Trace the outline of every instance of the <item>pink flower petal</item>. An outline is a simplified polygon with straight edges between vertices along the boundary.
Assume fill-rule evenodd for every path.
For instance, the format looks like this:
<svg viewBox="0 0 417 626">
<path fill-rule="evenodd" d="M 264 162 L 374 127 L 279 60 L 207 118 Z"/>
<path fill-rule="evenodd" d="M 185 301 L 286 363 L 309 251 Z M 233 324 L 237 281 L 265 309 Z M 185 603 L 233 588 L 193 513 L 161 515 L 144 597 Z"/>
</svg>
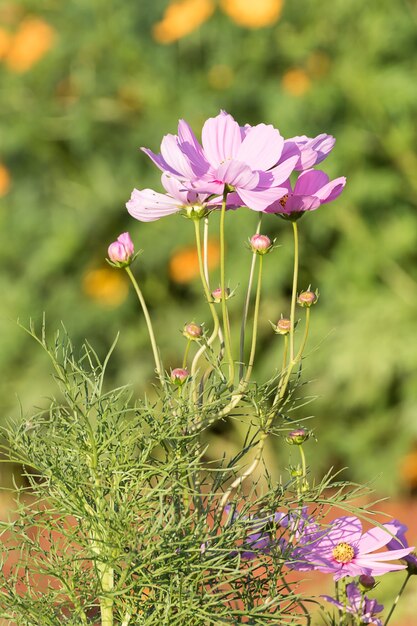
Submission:
<svg viewBox="0 0 417 626">
<path fill-rule="evenodd" d="M 199 177 L 200 177 L 209 170 L 209 164 L 204 155 L 202 148 L 188 123 L 183 120 L 179 120 L 178 129 L 178 143 L 180 148 L 184 151 L 191 163 L 193 171 Z"/>
<path fill-rule="evenodd" d="M 218 181 L 229 184 L 237 188 L 253 189 L 258 185 L 259 175 L 251 170 L 247 165 L 239 161 L 234 160 L 232 161 L 226 161 L 215 170 L 214 174 L 214 178 Z"/>
<path fill-rule="evenodd" d="M 202 142 L 205 156 L 213 167 L 216 167 L 224 161 L 235 158 L 242 141 L 241 130 L 238 124 L 232 116 L 223 111 L 217 117 L 208 119 L 205 123 L 202 130 Z"/>
<path fill-rule="evenodd" d="M 275 188 L 255 190 L 239 189 L 238 192 L 244 206 L 256 211 L 264 211 L 278 199 L 282 198 L 286 192 L 285 188 Z"/>
<path fill-rule="evenodd" d="M 340 177 L 331 181 L 320 189 L 314 194 L 321 199 L 322 204 L 332 201 L 340 195 L 344 188 L 346 183 L 346 177 Z"/>
<path fill-rule="evenodd" d="M 169 165 L 160 154 L 155 154 L 149 149 L 142 147 L 141 149 L 154 163 L 162 172 L 166 171 L 176 176 L 180 176 L 180 173 Z"/>
<path fill-rule="evenodd" d="M 283 184 L 287 180 L 294 169 L 296 163 L 298 159 L 297 155 L 293 155 L 282 162 L 268 172 L 266 173 L 272 176 L 272 181 L 270 186 L 279 186 Z"/>
<path fill-rule="evenodd" d="M 381 527 L 375 527 L 363 534 L 359 542 L 358 547 L 361 554 L 376 550 L 384 546 L 395 537 L 398 531 L 398 526 L 388 523 Z"/>
<path fill-rule="evenodd" d="M 193 169 L 189 159 L 186 156 L 181 150 L 178 144 L 178 139 L 175 135 L 167 134 L 164 137 L 161 143 L 161 154 L 166 163 L 172 168 L 172 171 L 176 171 L 189 180 L 191 180 L 197 177 L 196 173 Z"/>
<path fill-rule="evenodd" d="M 323 172 L 319 170 L 307 170 L 299 175 L 294 187 L 294 193 L 302 195 L 316 195 L 317 197 L 317 192 L 329 182 L 329 177 Z"/>
<path fill-rule="evenodd" d="M 278 161 L 281 155 L 284 141 L 278 130 L 271 125 L 259 124 L 250 129 L 247 133 L 237 153 L 236 158 L 248 165 L 254 170 L 267 170 L 275 165 Z"/>
<path fill-rule="evenodd" d="M 138 190 L 134 188 L 130 200 L 126 203 L 126 207 L 131 216 L 139 220 L 146 222 L 158 220 L 162 217 L 178 212 L 181 207 L 177 200 L 163 194 L 158 193 L 150 189 Z"/>
</svg>

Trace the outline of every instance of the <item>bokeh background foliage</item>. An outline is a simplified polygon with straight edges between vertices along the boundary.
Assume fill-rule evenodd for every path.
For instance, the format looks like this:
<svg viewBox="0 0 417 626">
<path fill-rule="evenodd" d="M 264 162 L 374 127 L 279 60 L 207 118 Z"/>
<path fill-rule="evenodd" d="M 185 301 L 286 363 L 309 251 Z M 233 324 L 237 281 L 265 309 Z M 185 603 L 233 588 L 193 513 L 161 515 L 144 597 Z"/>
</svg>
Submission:
<svg viewBox="0 0 417 626">
<path fill-rule="evenodd" d="M 138 149 L 142 144 L 156 150 L 163 134 L 175 131 L 177 119 L 184 116 L 198 133 L 204 120 L 224 107 L 242 123 L 272 122 L 285 135 L 334 133 L 338 143 L 324 166 L 331 176 L 347 175 L 348 185 L 340 200 L 301 220 L 301 286 L 319 287 L 321 298 L 314 310 L 310 355 L 305 364 L 306 395 L 319 397 L 299 415 L 317 415 L 318 445 L 311 457 L 318 468 L 349 466 L 349 477 L 363 481 L 381 474 L 384 491 L 417 488 L 416 370 L 417 258 L 417 4 L 416 0 L 322 0 L 318 2 L 283 2 L 279 0 L 204 0 L 120 2 L 109 0 L 54 0 L 0 3 L 0 248 L 1 262 L 0 367 L 1 418 L 19 412 L 19 398 L 25 414 L 49 392 L 51 384 L 45 356 L 16 324 L 16 318 L 40 320 L 45 310 L 50 331 L 63 322 L 76 343 L 86 337 L 103 354 L 120 329 L 119 343 L 109 371 L 115 382 L 131 381 L 139 394 L 153 374 L 145 329 L 123 273 L 110 268 L 104 261 L 107 244 L 127 228 L 143 253 L 135 269 L 154 316 L 166 367 L 179 365 L 184 340 L 181 335 L 185 308 L 198 323 L 209 319 L 200 299 L 191 225 L 178 215 L 149 225 L 132 221 L 124 207 L 133 186 L 159 188 L 159 173 Z M 264 231 L 277 237 L 281 247 L 266 259 L 265 295 L 262 303 L 260 336 L 263 349 L 256 363 L 259 377 L 269 377 L 279 355 L 279 338 L 273 336 L 269 322 L 288 312 L 291 240 L 289 225 L 273 215 L 264 221 Z M 233 315 L 238 316 L 249 257 L 243 242 L 254 230 L 256 217 L 250 210 L 228 215 L 229 285 L 242 285 L 232 303 Z M 233 444 L 228 425 L 213 436 L 219 451 Z M 214 230 L 211 239 L 211 265 L 216 272 L 219 245 Z M 271 455 L 279 469 L 279 442 Z"/>
</svg>

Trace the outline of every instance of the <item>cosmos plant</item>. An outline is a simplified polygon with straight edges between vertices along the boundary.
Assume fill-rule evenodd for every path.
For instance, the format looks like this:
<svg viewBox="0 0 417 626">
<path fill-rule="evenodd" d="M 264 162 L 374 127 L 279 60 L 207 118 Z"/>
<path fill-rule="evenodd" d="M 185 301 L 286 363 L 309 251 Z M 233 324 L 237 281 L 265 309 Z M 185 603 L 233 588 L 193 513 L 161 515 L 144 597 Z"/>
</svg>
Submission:
<svg viewBox="0 0 417 626">
<path fill-rule="evenodd" d="M 49 356 L 60 393 L 46 408 L 5 428 L 4 460 L 19 466 L 26 481 L 13 489 L 17 512 L 0 526 L 4 549 L 0 580 L 0 611 L 7 623 L 25 626 L 94 626 L 217 626 L 221 624 L 313 624 L 320 605 L 329 626 L 387 625 L 406 585 L 417 569 L 417 558 L 406 540 L 407 529 L 399 520 L 371 524 L 373 512 L 352 503 L 362 490 L 328 474 L 321 480 L 310 476 L 305 449 L 313 438 L 302 417 L 301 376 L 312 313 L 319 300 L 319 290 L 298 285 L 300 219 L 339 197 L 347 183 L 343 176 L 332 180 L 319 167 L 333 150 L 335 139 L 324 132 L 313 139 L 303 135 L 286 139 L 271 124 L 241 125 L 223 111 L 204 122 L 200 143 L 190 126 L 180 119 L 177 133 L 164 136 L 158 154 L 145 147 L 144 151 L 161 172 L 162 191 L 134 189 L 127 204 L 129 215 L 144 223 L 186 216 L 194 231 L 202 292 L 209 319 L 195 320 L 191 311 L 181 330 L 184 340 L 184 353 L 167 366 L 141 286 L 140 271 L 132 269 L 139 256 L 129 231 L 121 234 L 108 246 L 108 261 L 116 271 L 126 271 L 138 299 L 154 363 L 154 376 L 148 396 L 134 399 L 129 386 L 107 390 L 105 373 L 117 341 L 103 360 L 87 342 L 78 351 L 63 330 L 49 340 L 44 323 L 39 333 L 31 323 L 27 330 Z M 255 379 L 264 264 L 277 252 L 276 238 L 262 232 L 267 219 L 269 234 L 274 227 L 291 228 L 294 242 L 292 288 L 287 312 L 278 311 L 270 333 L 276 334 L 277 352 L 276 367 L 266 382 Z M 239 212 L 251 210 L 258 223 L 241 244 L 248 250 L 248 278 L 245 292 L 228 287 L 225 227 L 239 233 Z M 212 458 L 206 433 L 219 422 L 239 419 L 248 431 L 242 449 L 232 457 Z M 370 596 L 380 576 L 405 570 L 406 576 L 399 593 L 383 622 L 383 606 Z M 286 441 L 290 455 L 287 473 L 278 481 L 272 480 L 264 455 L 266 440 L 276 437 Z M 305 578 L 312 569 L 335 580 L 335 596 L 308 597 L 294 581 L 294 572 L 300 571 Z M 208 234 L 219 224 L 220 275 L 210 275 L 208 260 Z M 233 296 L 243 305 L 238 347 L 228 300 Z"/>
</svg>

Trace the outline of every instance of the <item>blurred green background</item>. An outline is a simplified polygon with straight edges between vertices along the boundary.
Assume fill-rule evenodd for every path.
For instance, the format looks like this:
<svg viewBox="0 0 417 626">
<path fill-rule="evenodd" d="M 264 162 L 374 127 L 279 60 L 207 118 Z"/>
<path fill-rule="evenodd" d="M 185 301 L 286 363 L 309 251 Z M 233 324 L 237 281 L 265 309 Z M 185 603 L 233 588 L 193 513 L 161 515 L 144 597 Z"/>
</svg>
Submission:
<svg viewBox="0 0 417 626">
<path fill-rule="evenodd" d="M 310 461 L 317 470 L 348 466 L 348 477 L 361 481 L 375 479 L 383 491 L 409 493 L 417 488 L 417 343 L 415 339 L 417 307 L 417 0 L 327 0 L 304 2 L 273 0 L 200 0 L 168 1 L 55 0 L 0 3 L 0 253 L 1 257 L 0 368 L 0 417 L 19 414 L 21 402 L 25 416 L 52 391 L 49 364 L 39 348 L 16 324 L 17 317 L 25 325 L 30 317 L 39 323 L 45 310 L 50 333 L 63 322 L 77 344 L 86 337 L 104 355 L 119 329 L 122 333 L 108 372 L 115 383 L 131 382 L 139 394 L 152 376 L 153 364 L 138 306 L 122 272 L 111 269 L 104 261 L 108 244 L 126 229 L 143 252 L 135 269 L 154 317 L 166 368 L 179 366 L 184 345 L 180 331 L 187 320 L 209 321 L 196 278 L 192 225 L 177 215 L 148 225 L 134 221 L 123 207 L 134 186 L 160 189 L 159 172 L 138 148 L 145 145 L 157 152 L 163 134 L 175 131 L 178 118 L 186 118 L 198 134 L 205 119 L 226 108 L 241 123 L 272 123 L 286 136 L 327 132 L 338 138 L 335 149 L 322 166 L 332 177 L 346 175 L 349 181 L 340 199 L 301 219 L 301 287 L 318 287 L 322 296 L 312 315 L 313 329 L 305 367 L 306 395 L 319 397 L 298 415 L 314 415 L 318 445 L 311 444 Z M 292 254 L 291 227 L 273 215 L 264 221 L 264 232 L 276 236 L 281 247 L 267 258 L 257 369 L 258 378 L 268 379 L 279 359 L 281 338 L 273 336 L 269 322 L 289 312 Z M 231 286 L 242 285 L 232 303 L 232 316 L 237 320 L 250 259 L 244 243 L 255 229 L 256 214 L 243 210 L 228 215 L 228 274 Z M 217 450 L 233 449 L 234 433 L 227 430 L 212 436 Z M 214 267 L 218 248 L 215 232 L 211 242 Z M 269 455 L 280 466 L 278 449 Z"/>
</svg>

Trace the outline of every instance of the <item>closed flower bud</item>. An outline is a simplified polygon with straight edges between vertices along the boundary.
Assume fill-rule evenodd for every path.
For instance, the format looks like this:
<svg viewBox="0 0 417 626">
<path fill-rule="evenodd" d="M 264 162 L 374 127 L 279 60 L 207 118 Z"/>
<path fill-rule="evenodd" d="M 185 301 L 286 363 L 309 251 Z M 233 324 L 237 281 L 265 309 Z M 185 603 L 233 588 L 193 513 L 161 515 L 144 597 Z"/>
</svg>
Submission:
<svg viewBox="0 0 417 626">
<path fill-rule="evenodd" d="M 133 243 L 128 232 L 120 234 L 117 240 L 111 243 L 108 248 L 108 256 L 110 260 L 115 266 L 120 267 L 124 267 L 130 264 L 133 258 L 135 252 Z"/>
<path fill-rule="evenodd" d="M 310 434 L 306 429 L 301 428 L 293 431 L 288 434 L 286 438 L 286 442 L 291 445 L 300 445 L 306 441 L 309 438 Z"/>
<path fill-rule="evenodd" d="M 374 588 L 376 583 L 374 576 L 362 574 L 359 578 L 358 580 L 359 584 L 363 591 L 368 591 Z"/>
<path fill-rule="evenodd" d="M 274 329 L 277 334 L 285 335 L 289 333 L 291 329 L 291 323 L 290 319 L 286 318 L 280 318 L 277 323 Z"/>
<path fill-rule="evenodd" d="M 200 339 L 203 335 L 203 327 L 200 325 L 193 322 L 191 322 L 184 327 L 183 334 L 187 339 L 191 340 L 195 340 Z"/>
<path fill-rule="evenodd" d="M 171 381 L 178 385 L 182 385 L 185 381 L 188 378 L 189 374 L 188 370 L 184 368 L 174 368 L 171 372 Z"/>
<path fill-rule="evenodd" d="M 309 290 L 307 290 L 302 292 L 298 295 L 297 302 L 300 306 L 305 307 L 309 307 L 317 302 L 318 298 L 318 292 L 313 292 Z"/>
<path fill-rule="evenodd" d="M 220 303 L 222 298 L 222 291 L 221 287 L 217 288 L 211 292 L 211 294 L 215 303 Z M 230 294 L 230 290 L 229 288 L 225 288 L 225 297 L 226 301 L 229 298 Z"/>
<path fill-rule="evenodd" d="M 263 255 L 267 253 L 271 250 L 272 246 L 272 242 L 268 236 L 259 234 L 254 234 L 250 239 L 250 244 L 252 251 L 258 254 Z"/>
</svg>

